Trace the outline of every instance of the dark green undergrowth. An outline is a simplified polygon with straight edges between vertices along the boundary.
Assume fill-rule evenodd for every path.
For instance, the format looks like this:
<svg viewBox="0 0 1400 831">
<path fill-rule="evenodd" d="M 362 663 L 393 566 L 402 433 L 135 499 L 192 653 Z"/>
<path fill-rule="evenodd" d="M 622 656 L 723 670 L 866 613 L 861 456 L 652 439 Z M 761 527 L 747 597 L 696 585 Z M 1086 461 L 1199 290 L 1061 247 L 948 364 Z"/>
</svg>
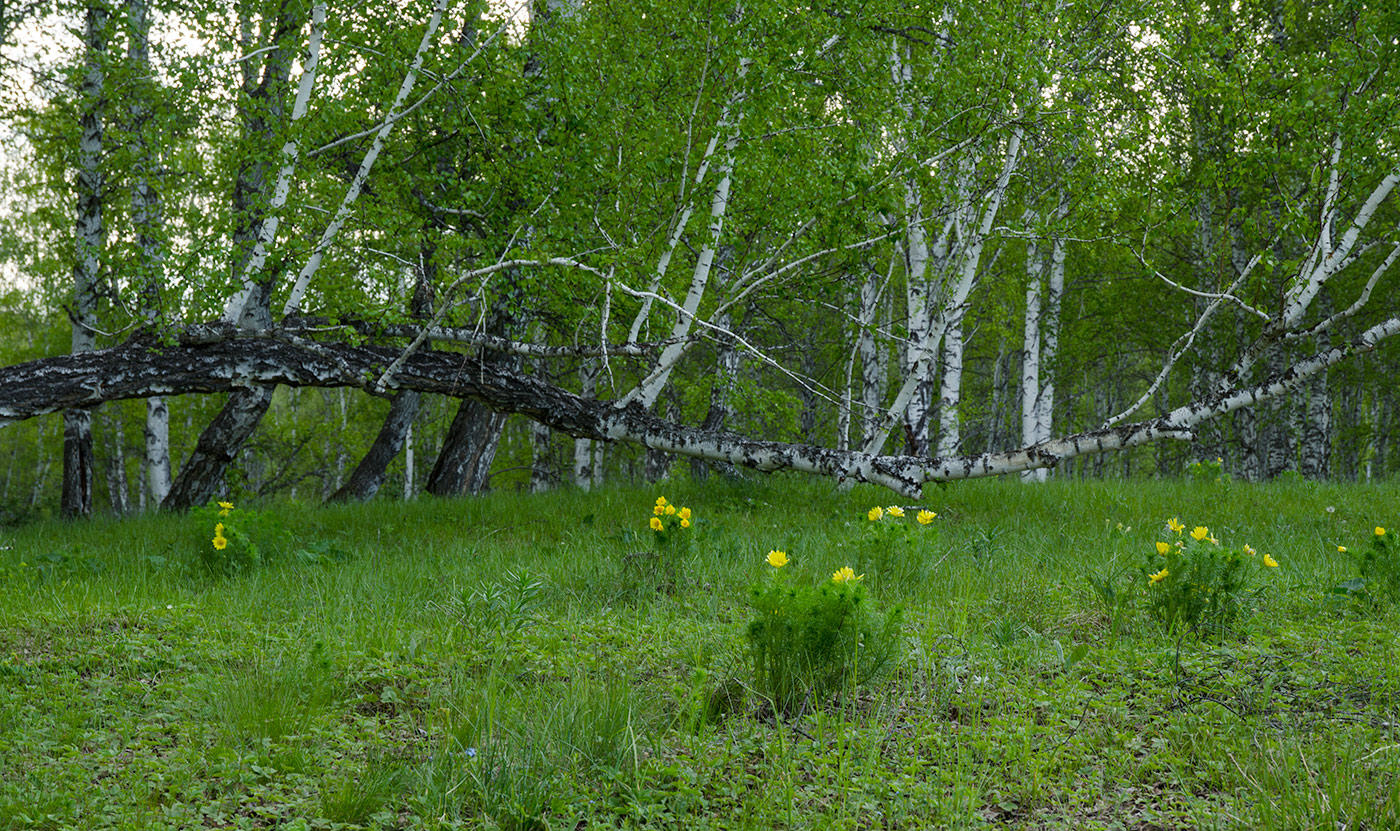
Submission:
<svg viewBox="0 0 1400 831">
<path fill-rule="evenodd" d="M 917 506 L 870 487 L 843 494 L 820 482 L 777 477 L 693 485 L 338 507 L 260 505 L 239 528 L 259 555 L 231 569 L 207 554 L 217 513 L 0 529 L 0 829 L 281 828 L 1132 828 L 1400 828 L 1400 617 L 1383 593 L 1347 591 L 1378 527 L 1400 532 L 1400 488 L 1319 484 L 975 482 L 935 489 Z M 783 580 L 814 588 L 849 566 L 867 603 L 902 611 L 897 656 L 872 677 L 856 672 L 775 706 L 755 687 L 749 643 L 752 589 L 774 578 L 767 552 L 786 551 Z M 1148 564 L 1172 517 L 1279 564 L 1250 570 L 1228 632 L 1162 622 L 1151 614 Z M 686 547 L 659 550 L 647 521 L 659 494 L 695 512 Z M 871 506 L 903 504 L 902 527 L 867 519 Z M 911 520 L 920 507 L 939 514 L 926 526 Z"/>
</svg>

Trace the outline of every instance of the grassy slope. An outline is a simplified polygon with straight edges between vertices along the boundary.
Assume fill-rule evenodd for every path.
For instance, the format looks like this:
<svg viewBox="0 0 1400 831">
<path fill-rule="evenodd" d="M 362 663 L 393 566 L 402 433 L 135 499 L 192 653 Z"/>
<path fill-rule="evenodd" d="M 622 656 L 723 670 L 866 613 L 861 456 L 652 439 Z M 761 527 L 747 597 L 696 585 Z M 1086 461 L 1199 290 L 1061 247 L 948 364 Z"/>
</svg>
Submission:
<svg viewBox="0 0 1400 831">
<path fill-rule="evenodd" d="M 330 508 L 283 506 L 271 512 L 287 533 L 282 564 L 223 579 L 186 567 L 211 533 L 199 519 L 162 517 L 0 530 L 0 670 L 0 828 L 379 827 L 815 827 L 1237 828 L 1400 827 L 1400 684 L 1394 611 L 1363 615 L 1328 601 L 1325 589 L 1352 575 L 1336 544 L 1363 545 L 1374 525 L 1400 524 L 1396 487 L 1152 483 L 971 483 L 935 492 L 927 504 L 941 516 L 905 546 L 873 543 L 864 510 L 889 494 L 871 489 L 844 496 L 823 485 L 775 477 L 746 484 L 667 487 L 666 496 L 696 510 L 693 543 L 675 578 L 644 555 L 653 491 L 621 490 Z M 742 645 L 747 587 L 764 575 L 770 547 L 788 551 L 794 576 L 815 581 L 850 563 L 884 602 L 907 605 L 909 657 L 884 681 L 788 722 L 749 704 L 717 723 L 695 724 L 716 688 L 736 689 L 747 676 Z M 1278 558 L 1245 642 L 1172 642 L 1141 617 L 1128 616 L 1116 637 L 1088 578 L 1139 563 L 1171 515 Z M 511 573 L 539 583 L 523 614 L 510 611 Z M 306 565 L 289 554 L 300 547 L 333 557 Z"/>
</svg>

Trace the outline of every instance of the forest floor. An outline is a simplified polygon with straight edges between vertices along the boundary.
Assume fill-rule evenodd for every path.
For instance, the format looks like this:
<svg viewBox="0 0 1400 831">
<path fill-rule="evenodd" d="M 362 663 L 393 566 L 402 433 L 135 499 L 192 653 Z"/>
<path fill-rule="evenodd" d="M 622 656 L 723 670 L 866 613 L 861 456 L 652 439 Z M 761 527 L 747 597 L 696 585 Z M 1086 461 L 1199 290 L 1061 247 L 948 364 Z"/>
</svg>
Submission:
<svg viewBox="0 0 1400 831">
<path fill-rule="evenodd" d="M 1400 829 L 1400 643 L 1395 605 L 1357 592 L 1355 553 L 1377 547 L 1379 527 L 1400 535 L 1400 486 L 1211 482 L 974 482 L 936 489 L 900 517 L 867 518 L 871 506 L 904 502 L 868 486 L 844 495 L 825 483 L 777 477 L 704 484 L 328 507 L 285 504 L 161 517 L 0 527 L 0 829 L 281 828 L 983 828 L 1146 829 L 1226 828 Z M 781 579 L 812 588 L 850 565 L 873 606 L 904 609 L 898 660 L 881 675 L 777 714 L 756 689 L 747 640 L 753 588 Z M 1238 621 L 1228 632 L 1164 625 L 1151 614 L 1156 543 L 1184 539 L 1202 525 L 1226 552 L 1251 546 Z M 649 525 L 657 495 L 693 512 L 690 526 L 659 547 Z M 774 548 L 790 558 L 780 571 L 764 560 Z M 914 519 L 921 507 L 938 514 L 926 525 Z M 205 562 L 243 567 L 216 574 Z"/>
</svg>

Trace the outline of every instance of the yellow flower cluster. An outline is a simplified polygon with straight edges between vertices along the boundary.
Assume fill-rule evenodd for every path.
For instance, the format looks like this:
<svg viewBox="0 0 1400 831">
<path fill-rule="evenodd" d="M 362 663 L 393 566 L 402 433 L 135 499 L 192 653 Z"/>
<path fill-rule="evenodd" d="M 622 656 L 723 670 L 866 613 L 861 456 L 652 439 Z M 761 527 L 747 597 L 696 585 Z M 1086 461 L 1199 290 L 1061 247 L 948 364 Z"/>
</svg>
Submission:
<svg viewBox="0 0 1400 831">
<path fill-rule="evenodd" d="M 1197 542 L 1207 542 L 1219 546 L 1221 542 L 1204 526 L 1195 526 L 1188 535 Z M 1174 517 L 1167 521 L 1167 528 L 1176 535 L 1181 535 L 1186 526 Z M 1165 556 L 1170 552 L 1171 545 L 1163 541 L 1157 541 L 1154 546 L 1158 554 Z M 1261 560 L 1266 567 L 1277 568 L 1279 564 L 1271 555 L 1265 554 Z M 1150 577 L 1152 583 L 1157 583 L 1166 578 L 1168 571 L 1163 569 Z M 1241 549 L 1243 553 L 1249 556 L 1255 556 L 1258 552 L 1246 543 Z M 1183 541 L 1176 541 L 1176 547 L 1184 548 Z M 1345 551 L 1344 547 L 1338 546 L 1339 551 Z M 1383 533 L 1383 529 L 1376 530 Z"/>
<path fill-rule="evenodd" d="M 219 514 L 220 516 L 227 517 L 234 507 L 232 503 L 228 502 L 218 502 L 217 504 L 220 509 Z"/>
<path fill-rule="evenodd" d="M 868 520 L 873 522 L 879 521 L 886 515 L 896 518 L 901 518 L 905 516 L 905 512 L 902 506 L 892 505 L 887 507 L 875 506 L 866 511 Z M 922 525 L 928 525 L 937 517 L 937 513 L 921 508 L 915 516 L 917 522 Z"/>
<path fill-rule="evenodd" d="M 851 567 L 846 566 L 833 573 L 832 577 L 832 581 L 839 584 L 850 582 L 858 582 L 864 578 L 865 574 L 856 575 Z"/>
<path fill-rule="evenodd" d="M 681 528 L 690 528 L 692 512 L 688 507 L 678 507 L 668 502 L 664 496 L 658 496 L 653 508 L 653 516 L 650 521 L 650 527 L 654 530 L 660 532 L 666 529 L 660 517 L 667 516 L 678 516 Z"/>
<path fill-rule="evenodd" d="M 222 551 L 227 547 L 228 541 L 224 535 L 225 527 L 223 523 L 216 523 L 214 535 L 212 542 L 214 549 Z M 226 516 L 232 505 L 228 503 L 219 503 L 221 507 L 226 505 L 229 506 L 220 512 L 220 516 Z"/>
</svg>

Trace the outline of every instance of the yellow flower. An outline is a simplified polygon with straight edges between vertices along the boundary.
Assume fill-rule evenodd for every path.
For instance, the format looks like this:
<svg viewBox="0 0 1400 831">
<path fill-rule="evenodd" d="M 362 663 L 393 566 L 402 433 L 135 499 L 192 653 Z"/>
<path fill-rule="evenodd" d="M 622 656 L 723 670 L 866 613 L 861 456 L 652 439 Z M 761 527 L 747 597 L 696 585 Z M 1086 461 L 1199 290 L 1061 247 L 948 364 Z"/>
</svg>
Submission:
<svg viewBox="0 0 1400 831">
<path fill-rule="evenodd" d="M 664 506 L 668 503 L 664 496 L 659 496 L 656 501 L 655 504 L 659 506 Z"/>
<path fill-rule="evenodd" d="M 1155 543 L 1156 549 L 1159 555 L 1166 555 L 1170 549 L 1169 543 L 1159 541 Z"/>
<path fill-rule="evenodd" d="M 221 510 L 219 511 L 220 516 L 228 516 L 230 511 L 234 508 L 233 504 L 229 502 L 217 502 L 218 506 Z"/>
<path fill-rule="evenodd" d="M 1386 529 L 1383 527 L 1377 526 L 1374 530 L 1375 535 L 1379 537 L 1386 535 Z"/>
<path fill-rule="evenodd" d="M 902 518 L 904 515 L 904 511 L 902 507 L 895 505 L 887 507 L 886 511 L 891 517 Z"/>
<path fill-rule="evenodd" d="M 1201 526 L 1196 526 L 1191 532 L 1190 536 L 1197 541 L 1204 541 L 1209 535 L 1209 531 L 1207 527 Z"/>
<path fill-rule="evenodd" d="M 851 567 L 847 566 L 833 573 L 832 577 L 832 581 L 838 583 L 857 582 L 863 579 L 864 575 L 856 575 Z"/>
<path fill-rule="evenodd" d="M 664 531 L 664 527 L 661 520 L 657 517 L 653 516 L 650 521 L 650 527 L 656 531 Z"/>
<path fill-rule="evenodd" d="M 784 551 L 776 550 L 770 550 L 766 559 L 769 565 L 775 568 L 780 568 L 786 565 L 789 560 L 788 556 Z"/>
<path fill-rule="evenodd" d="M 1165 579 L 1170 575 L 1167 569 L 1163 569 L 1155 574 L 1150 575 L 1150 580 L 1152 584 L 1158 583 Z"/>
<path fill-rule="evenodd" d="M 659 504 L 654 506 L 653 513 L 658 516 L 665 514 L 665 506 Z"/>
<path fill-rule="evenodd" d="M 680 524 L 682 528 L 686 528 L 690 527 L 690 522 L 688 519 L 682 518 Z"/>
<path fill-rule="evenodd" d="M 224 536 L 225 526 L 221 523 L 216 523 L 215 530 L 215 536 L 220 537 Z"/>
<path fill-rule="evenodd" d="M 665 515 L 675 515 L 677 508 L 673 505 L 666 505 L 665 508 Z"/>
<path fill-rule="evenodd" d="M 1349 550 L 1343 545 L 1338 545 L 1336 550 L 1340 553 L 1345 553 Z"/>
<path fill-rule="evenodd" d="M 1263 562 L 1267 567 L 1274 568 L 1279 566 L 1278 562 L 1273 559 L 1270 555 L 1266 554 L 1263 557 Z"/>
<path fill-rule="evenodd" d="M 1250 556 L 1253 556 L 1258 552 L 1246 543 L 1242 549 L 1244 553 Z"/>
<path fill-rule="evenodd" d="M 1167 521 L 1167 525 L 1170 530 L 1179 535 L 1184 531 L 1184 526 L 1175 516 Z"/>
<path fill-rule="evenodd" d="M 884 513 L 883 509 L 878 506 L 872 508 L 868 511 L 867 516 L 870 521 L 877 521 L 881 519 Z"/>
<path fill-rule="evenodd" d="M 212 541 L 213 547 L 217 550 L 224 550 L 227 546 L 227 539 L 222 536 L 215 536 Z"/>
<path fill-rule="evenodd" d="M 689 520 L 692 514 L 690 509 L 687 507 L 682 507 L 679 511 L 679 516 L 684 520 Z"/>
<path fill-rule="evenodd" d="M 926 509 L 920 510 L 916 517 L 916 519 L 920 524 L 925 525 L 929 524 L 936 518 L 937 514 Z"/>
</svg>

